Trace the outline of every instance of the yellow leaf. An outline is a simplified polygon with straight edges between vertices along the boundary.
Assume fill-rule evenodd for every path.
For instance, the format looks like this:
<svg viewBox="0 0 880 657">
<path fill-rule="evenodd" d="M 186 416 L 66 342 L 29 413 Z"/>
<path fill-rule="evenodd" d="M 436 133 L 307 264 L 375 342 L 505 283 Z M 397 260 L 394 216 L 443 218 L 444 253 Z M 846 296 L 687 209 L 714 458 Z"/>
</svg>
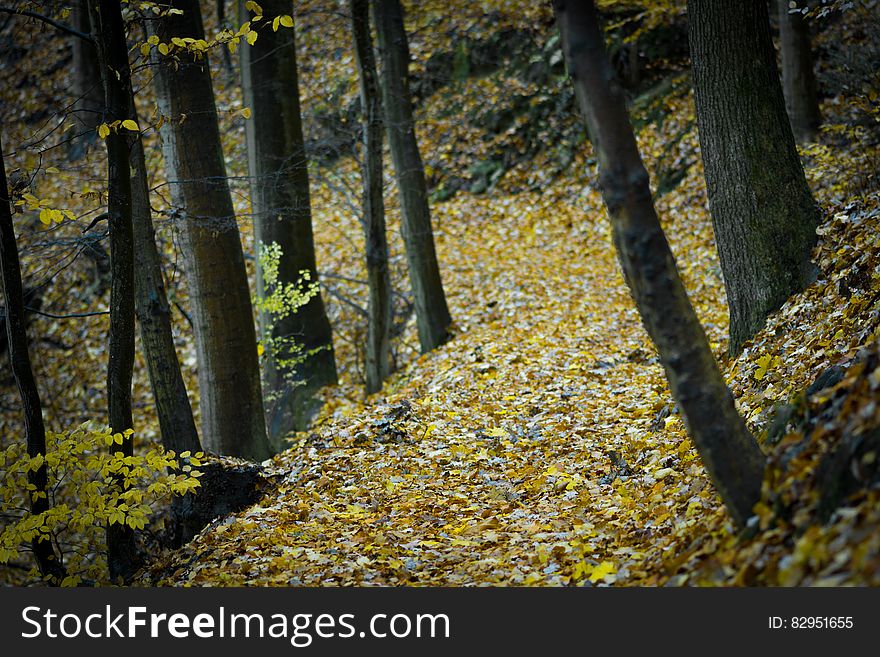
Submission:
<svg viewBox="0 0 880 657">
<path fill-rule="evenodd" d="M 605 561 L 594 567 L 589 577 L 589 580 L 594 583 L 605 579 L 609 576 L 616 574 L 616 568 L 612 562 Z"/>
<path fill-rule="evenodd" d="M 262 356 L 265 352 L 265 348 L 262 342 L 261 342 L 257 344 L 257 350 L 258 356 Z"/>
<path fill-rule="evenodd" d="M 105 123 L 101 123 L 103 124 L 99 125 L 97 130 L 100 138 L 104 139 L 109 136 L 110 132 L 110 127 Z"/>
<path fill-rule="evenodd" d="M 281 25 L 288 28 L 292 28 L 294 24 L 293 18 L 289 15 L 284 15 L 280 17 L 280 21 Z"/>
<path fill-rule="evenodd" d="M 148 43 L 145 43 L 141 44 L 140 49 L 141 55 L 145 57 L 149 55 L 150 49 L 151 49 L 149 44 Z"/>
<path fill-rule="evenodd" d="M 250 118 L 252 114 L 250 108 L 243 108 L 240 112 L 241 116 L 246 119 L 250 119 Z"/>
<path fill-rule="evenodd" d="M 45 208 L 40 211 L 39 215 L 39 219 L 44 225 L 48 226 L 52 224 L 52 212 L 49 208 Z"/>
<path fill-rule="evenodd" d="M 486 436 L 493 437 L 503 437 L 507 436 L 507 432 L 503 429 L 499 427 L 495 427 L 485 433 Z"/>
<path fill-rule="evenodd" d="M 249 45 L 253 45 L 257 39 L 258 37 L 258 33 L 254 31 L 249 31 L 246 36 L 246 39 Z"/>
<path fill-rule="evenodd" d="M 139 126 L 133 119 L 128 119 L 123 121 L 122 122 L 121 126 L 131 131 L 139 131 Z"/>
<path fill-rule="evenodd" d="M 158 48 L 159 52 L 163 55 L 167 55 L 169 53 L 169 49 L 168 45 L 164 43 L 159 43 Z"/>
<path fill-rule="evenodd" d="M 272 24 L 272 28 L 273 32 L 277 32 L 279 26 L 280 20 L 280 16 L 276 16 L 273 20 Z"/>
</svg>

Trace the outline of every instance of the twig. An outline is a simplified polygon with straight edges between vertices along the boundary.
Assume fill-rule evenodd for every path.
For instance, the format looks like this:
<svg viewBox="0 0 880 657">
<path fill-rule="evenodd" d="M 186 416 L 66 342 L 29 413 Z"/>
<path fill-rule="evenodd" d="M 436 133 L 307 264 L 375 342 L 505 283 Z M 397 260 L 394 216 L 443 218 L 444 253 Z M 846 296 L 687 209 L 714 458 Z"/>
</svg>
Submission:
<svg viewBox="0 0 880 657">
<path fill-rule="evenodd" d="M 38 13 L 27 10 L 22 10 L 0 6 L 0 12 L 15 15 L 19 15 L 33 18 L 51 26 L 61 31 L 89 42 L 95 43 L 91 35 L 81 32 L 70 26 Z"/>
</svg>

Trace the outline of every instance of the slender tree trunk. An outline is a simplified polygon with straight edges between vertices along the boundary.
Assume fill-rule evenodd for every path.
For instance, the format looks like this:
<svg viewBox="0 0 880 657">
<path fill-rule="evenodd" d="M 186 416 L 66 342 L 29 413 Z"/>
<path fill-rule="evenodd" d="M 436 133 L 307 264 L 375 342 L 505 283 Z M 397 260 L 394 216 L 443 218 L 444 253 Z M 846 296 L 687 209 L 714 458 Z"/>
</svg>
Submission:
<svg viewBox="0 0 880 657">
<path fill-rule="evenodd" d="M 689 33 L 698 125 L 710 207 L 730 309 L 730 350 L 733 355 L 764 325 L 767 316 L 808 283 L 814 271 L 810 259 L 819 213 L 806 182 L 787 117 L 769 29 L 767 1 L 718 2 L 714 0 L 688 0 Z"/>
<path fill-rule="evenodd" d="M 161 259 L 156 245 L 150 205 L 148 180 L 142 139 L 138 136 L 131 148 L 130 163 L 132 178 L 132 203 L 135 273 L 136 313 L 140 326 L 141 339 L 154 397 L 164 448 L 180 453 L 188 450 L 194 452 L 201 450 L 196 426 L 176 352 L 171 324 L 171 316 L 162 274 Z M 137 122 L 137 115 L 132 98 L 129 115 Z"/>
<path fill-rule="evenodd" d="M 380 390 L 390 371 L 391 288 L 388 264 L 388 250 L 384 216 L 382 151 L 383 133 L 381 102 L 370 30 L 368 0 L 350 0 L 353 33 L 360 84 L 361 103 L 364 114 L 364 153 L 363 162 L 364 198 L 364 223 L 366 243 L 366 255 L 369 289 L 369 322 L 366 355 L 366 393 L 371 394 Z"/>
<path fill-rule="evenodd" d="M 249 169 L 256 249 L 258 254 L 263 245 L 278 244 L 282 253 L 279 265 L 278 285 L 298 285 L 303 271 L 313 283 L 318 281 L 312 227 L 307 157 L 305 150 L 300 109 L 294 29 L 280 26 L 276 32 L 264 27 L 253 45 L 240 48 L 244 103 L 253 113 L 246 125 Z M 319 291 L 309 302 L 287 317 L 278 319 L 264 312 L 260 318 L 264 341 L 273 344 L 277 353 L 267 352 L 264 371 L 264 383 L 267 393 L 267 422 L 270 438 L 276 449 L 281 449 L 284 437 L 293 430 L 305 430 L 321 404 L 315 393 L 319 388 L 338 382 L 332 339 L 332 329 Z M 266 18 L 293 14 L 292 0 L 264 0 L 261 5 Z M 267 295 L 261 269 L 257 268 L 257 292 L 260 297 Z M 284 363 L 292 359 L 301 361 L 293 365 Z"/>
<path fill-rule="evenodd" d="M 402 212 L 401 225 L 406 251 L 422 352 L 428 352 L 446 341 L 451 320 L 444 292 L 435 249 L 424 170 L 416 138 L 408 76 L 408 66 L 410 57 L 400 0 L 373 0 L 374 17 L 383 65 L 381 80 L 382 98 L 391 152 L 396 174 Z"/>
<path fill-rule="evenodd" d="M 797 140 L 801 142 L 809 142 L 815 140 L 821 120 L 811 48 L 809 24 L 797 7 L 792 10 L 790 0 L 778 0 L 783 89 L 786 106 L 792 130 Z"/>
<path fill-rule="evenodd" d="M 165 151 L 172 161 L 166 161 L 167 171 L 175 175 L 172 185 L 178 188 L 184 206 L 176 209 L 182 220 L 182 236 L 199 366 L 200 407 L 202 418 L 202 443 L 210 451 L 260 461 L 272 454 L 266 435 L 253 314 L 242 248 L 220 143 L 220 134 L 212 84 L 206 56 L 199 59 L 182 51 L 173 65 L 166 59 L 158 70 L 157 94 L 164 94 L 162 105 L 168 109 L 172 128 L 166 133 L 169 143 Z M 174 0 L 170 6 L 183 12 L 162 18 L 156 31 L 164 43 L 175 37 L 205 38 L 198 1 L 194 0 Z"/>
<path fill-rule="evenodd" d="M 581 0 L 555 0 L 554 4 L 568 67 L 584 119 L 599 161 L 600 185 L 612 224 L 614 240 L 627 281 L 646 328 L 660 354 L 672 392 L 682 411 L 691 437 L 718 492 L 736 523 L 743 527 L 760 495 L 764 464 L 762 452 L 738 414 L 678 274 L 676 265 L 655 211 L 648 180 L 627 115 L 624 94 L 613 73 L 605 49 L 594 3 Z"/>
<path fill-rule="evenodd" d="M 87 146 L 97 142 L 96 127 L 101 124 L 104 107 L 104 96 L 99 63 L 95 44 L 80 38 L 72 38 L 73 66 L 73 91 L 75 98 L 73 105 L 74 128 L 72 134 L 85 133 L 70 142 L 68 152 L 70 159 L 75 160 L 84 156 Z M 91 31 L 87 0 L 75 0 L 72 13 L 73 27 L 82 33 L 87 34 Z"/>
<path fill-rule="evenodd" d="M 107 382 L 110 426 L 114 432 L 123 433 L 133 428 L 131 390 L 135 343 L 135 293 L 132 215 L 132 187 L 129 165 L 130 147 L 133 133 L 121 127 L 105 137 L 108 158 L 108 208 L 110 235 L 111 280 L 109 354 Z M 90 0 L 89 5 L 93 32 L 96 38 L 105 96 L 106 118 L 108 122 L 127 119 L 132 95 L 128 53 L 120 4 L 112 0 Z M 140 566 L 133 531 L 128 525 L 116 523 L 107 527 L 108 566 L 111 579 L 128 578 Z M 132 441 L 129 435 L 117 450 L 124 456 L 132 456 Z"/>
<path fill-rule="evenodd" d="M 21 398 L 28 455 L 32 458 L 46 455 L 46 439 L 40 398 L 29 356 L 25 308 L 18 251 L 16 242 L 2 148 L 0 144 L 0 270 L 6 315 L 5 326 L 11 369 Z M 38 568 L 44 577 L 48 576 L 52 585 L 59 585 L 65 575 L 64 567 L 50 540 L 33 540 L 31 546 Z M 28 471 L 28 483 L 35 488 L 29 496 L 31 514 L 37 517 L 50 509 L 47 494 L 47 468 L 45 463 L 35 471 Z"/>
</svg>

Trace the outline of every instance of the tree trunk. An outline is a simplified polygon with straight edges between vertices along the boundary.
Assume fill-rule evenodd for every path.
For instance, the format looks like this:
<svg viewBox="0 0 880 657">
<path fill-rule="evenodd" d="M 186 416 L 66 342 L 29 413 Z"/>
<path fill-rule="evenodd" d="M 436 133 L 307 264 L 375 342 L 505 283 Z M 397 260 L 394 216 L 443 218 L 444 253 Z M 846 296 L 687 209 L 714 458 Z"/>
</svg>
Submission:
<svg viewBox="0 0 880 657">
<path fill-rule="evenodd" d="M 760 495 L 764 464 L 762 452 L 738 414 L 678 274 L 676 265 L 655 211 L 648 180 L 627 115 L 624 94 L 610 67 L 593 2 L 555 0 L 554 4 L 569 72 L 599 163 L 600 185 L 612 224 L 614 240 L 627 281 L 648 333 L 658 349 L 672 392 L 683 413 L 691 437 L 718 492 L 738 526 L 743 527 Z"/>
<path fill-rule="evenodd" d="M 156 244 L 151 212 L 148 180 L 142 139 L 138 136 L 131 148 L 130 163 L 132 178 L 132 214 L 134 242 L 136 313 L 140 326 L 141 340 L 147 365 L 164 447 L 179 453 L 184 451 L 199 452 L 201 448 L 191 406 L 181 372 L 173 337 L 170 312 L 162 273 L 161 260 Z M 129 114 L 137 122 L 137 115 L 132 98 Z"/>
<path fill-rule="evenodd" d="M 6 310 L 5 327 L 11 370 L 21 397 L 28 457 L 33 458 L 46 454 L 45 430 L 39 393 L 29 357 L 25 307 L 18 254 L 2 148 L 0 144 L 0 271 Z M 38 568 L 44 577 L 48 576 L 52 585 L 59 585 L 65 575 L 64 567 L 50 540 L 33 540 L 31 546 Z M 35 487 L 29 496 L 31 514 L 37 517 L 50 509 L 47 495 L 47 468 L 44 462 L 37 470 L 28 472 L 28 483 Z"/>
<path fill-rule="evenodd" d="M 769 315 L 809 282 L 814 270 L 810 260 L 819 214 L 806 182 L 787 117 L 769 29 L 768 7 L 766 0 L 745 0 L 741 2 L 717 2 L 713 0 L 688 0 L 689 36 L 699 134 L 714 230 L 730 308 L 730 353 L 738 353 L 744 342 L 761 329 Z"/>
<path fill-rule="evenodd" d="M 778 0 L 778 6 L 783 88 L 786 106 L 792 130 L 798 142 L 809 142 L 815 140 L 821 121 L 811 48 L 809 25 L 804 16 L 798 9 L 790 10 L 790 0 Z"/>
<path fill-rule="evenodd" d="M 108 169 L 108 215 L 110 239 L 111 279 L 109 353 L 107 382 L 110 426 L 114 432 L 123 433 L 133 428 L 131 390 L 135 343 L 135 300 L 132 210 L 132 188 L 129 164 L 131 132 L 120 126 L 106 137 Z M 96 41 L 104 89 L 107 122 L 127 119 L 132 95 L 128 53 L 120 4 L 111 0 L 89 0 L 89 6 L 92 26 Z M 108 524 L 107 533 L 108 568 L 111 580 L 128 578 L 140 566 L 133 531 L 127 524 Z M 132 456 L 132 439 L 128 435 L 116 451 L 124 456 Z"/>
<path fill-rule="evenodd" d="M 277 31 L 261 28 L 258 40 L 251 46 L 243 44 L 240 50 L 244 103 L 253 112 L 246 124 L 249 169 L 256 250 L 258 254 L 263 245 L 277 244 L 282 251 L 278 274 L 278 286 L 299 285 L 301 272 L 307 272 L 310 281 L 318 282 L 311 217 L 307 155 L 305 151 L 300 109 L 294 29 L 280 26 Z M 338 382 L 332 339 L 332 329 L 319 291 L 309 302 L 288 316 L 278 319 L 267 313 L 261 313 L 261 327 L 265 343 L 274 345 L 276 353 L 267 350 L 264 371 L 264 384 L 267 391 L 267 421 L 270 439 L 277 450 L 282 448 L 284 437 L 292 431 L 305 429 L 321 405 L 315 393 L 322 387 Z M 263 0 L 261 6 L 267 18 L 293 14 L 292 0 Z M 259 265 L 257 275 L 257 294 L 261 297 L 268 294 Z M 283 361 L 292 359 L 302 361 L 292 365 Z"/>
<path fill-rule="evenodd" d="M 243 254 L 221 149 L 219 126 L 207 57 L 197 58 L 181 51 L 176 64 L 170 64 L 166 58 L 158 70 L 157 94 L 164 94 L 162 105 L 167 108 L 172 126 L 166 133 L 169 143 L 163 151 L 172 159 L 166 163 L 173 189 L 176 185 L 184 206 L 175 209 L 182 221 L 182 238 L 199 366 L 200 408 L 202 419 L 202 441 L 206 449 L 219 453 L 261 461 L 272 454 L 266 435 L 253 314 Z M 157 32 L 164 43 L 173 37 L 205 38 L 198 1 L 194 0 L 173 0 L 171 7 L 183 11 L 160 19 Z"/>
<path fill-rule="evenodd" d="M 369 322 L 366 355 L 366 393 L 371 394 L 380 390 L 390 371 L 391 288 L 388 264 L 388 250 L 384 217 L 382 149 L 383 135 L 380 94 L 378 86 L 370 29 L 368 0 L 350 0 L 352 27 L 360 85 L 361 104 L 364 114 L 363 199 L 367 266 L 369 289 Z"/>
<path fill-rule="evenodd" d="M 68 155 L 71 160 L 77 160 L 84 156 L 87 147 L 97 142 L 97 134 L 94 130 L 101 124 L 104 110 L 104 96 L 99 63 L 95 44 L 80 38 L 72 38 L 73 71 L 73 91 L 75 98 L 73 105 L 74 128 L 72 129 L 73 137 L 68 148 Z M 73 27 L 86 35 L 91 31 L 87 0 L 76 0 L 73 6 L 72 17 Z"/>
<path fill-rule="evenodd" d="M 447 340 L 451 319 L 444 292 L 435 250 L 424 170 L 416 138 L 408 76 L 409 52 L 400 0 L 373 0 L 374 17 L 383 65 L 381 80 L 382 98 L 391 152 L 396 174 L 401 207 L 401 229 L 405 244 L 421 349 L 423 353 L 432 350 Z"/>
</svg>

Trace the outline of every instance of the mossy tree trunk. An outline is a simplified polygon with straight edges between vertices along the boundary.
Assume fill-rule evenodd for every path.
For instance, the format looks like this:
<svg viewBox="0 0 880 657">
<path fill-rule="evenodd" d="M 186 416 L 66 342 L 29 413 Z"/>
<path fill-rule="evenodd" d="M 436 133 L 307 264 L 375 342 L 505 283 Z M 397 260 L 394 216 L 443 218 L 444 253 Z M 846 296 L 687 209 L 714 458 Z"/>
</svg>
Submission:
<svg viewBox="0 0 880 657">
<path fill-rule="evenodd" d="M 181 52 L 174 63 L 165 58 L 157 71 L 157 93 L 163 95 L 161 104 L 168 110 L 171 127 L 165 135 L 171 142 L 163 152 L 174 161 L 166 169 L 176 177 L 172 180 L 183 206 L 175 209 L 182 223 L 182 239 L 199 367 L 200 410 L 202 419 L 202 444 L 210 451 L 259 461 L 268 458 L 272 453 L 266 434 L 253 313 L 243 253 L 222 152 L 218 120 L 207 57 Z M 166 43 L 173 37 L 205 38 L 199 4 L 196 0 L 172 0 L 171 7 L 183 12 L 162 17 L 155 29 L 161 40 Z"/>
<path fill-rule="evenodd" d="M 565 56 L 579 104 L 599 162 L 599 181 L 613 229 L 614 240 L 626 279 L 644 324 L 659 353 L 673 395 L 682 410 L 688 431 L 716 488 L 737 525 L 744 526 L 760 496 L 764 465 L 763 453 L 738 414 L 677 271 L 676 265 L 655 211 L 648 180 L 628 118 L 624 94 L 610 67 L 594 3 L 581 0 L 555 0 L 554 7 L 563 42 Z"/>
<path fill-rule="evenodd" d="M 814 270 L 810 259 L 819 213 L 806 182 L 785 108 L 769 27 L 767 1 L 718 2 L 714 0 L 688 0 L 688 24 L 699 135 L 711 213 L 730 310 L 730 350 L 733 355 L 763 326 L 769 314 L 778 309 L 792 294 L 805 288 Z"/>
<path fill-rule="evenodd" d="M 384 216 L 382 147 L 383 141 L 383 130 L 381 102 L 370 30 L 368 0 L 350 0 L 352 28 L 360 85 L 360 92 L 364 124 L 363 175 L 364 198 L 363 202 L 367 268 L 369 289 L 369 321 L 366 354 L 366 393 L 371 394 L 379 391 L 390 372 L 391 289 L 388 262 L 388 249 Z"/>
<path fill-rule="evenodd" d="M 813 62 L 809 24 L 802 12 L 802 7 L 791 7 L 791 0 L 778 0 L 778 6 L 783 89 L 786 106 L 792 130 L 797 140 L 801 142 L 812 142 L 817 135 L 821 120 Z"/>
<path fill-rule="evenodd" d="M 0 279 L 5 307 L 5 323 L 10 365 L 20 396 L 24 418 L 26 445 L 28 455 L 31 459 L 46 455 L 46 438 L 40 397 L 30 360 L 26 317 L 20 266 L 2 148 L 0 143 Z M 53 585 L 59 585 L 65 576 L 64 567 L 50 540 L 33 540 L 31 546 L 40 573 Z M 50 509 L 47 487 L 48 479 L 47 467 L 44 462 L 38 469 L 28 471 L 28 483 L 35 487 L 29 497 L 31 515 L 38 516 Z"/>
<path fill-rule="evenodd" d="M 307 157 L 305 152 L 299 96 L 294 28 L 281 25 L 276 32 L 264 27 L 253 45 L 242 44 L 240 49 L 244 104 L 252 110 L 252 117 L 246 124 L 249 172 L 256 249 L 258 254 L 264 245 L 278 244 L 281 252 L 276 286 L 300 285 L 301 272 L 306 272 L 310 283 L 318 282 L 312 225 Z M 269 437 L 276 450 L 281 450 L 285 436 L 293 430 L 305 430 L 321 404 L 316 394 L 320 387 L 338 382 L 331 327 L 319 290 L 307 303 L 285 317 L 276 318 L 270 313 L 260 313 L 261 328 L 265 343 L 274 346 L 265 355 L 264 379 Z M 261 7 L 265 17 L 293 16 L 292 0 L 263 0 Z M 257 294 L 262 297 L 267 294 L 261 267 L 257 267 Z M 246 16 L 242 0 L 241 15 Z"/>
<path fill-rule="evenodd" d="M 447 340 L 451 319 L 446 300 L 435 249 L 424 169 L 415 133 L 408 70 L 410 56 L 400 0 L 373 0 L 373 10 L 382 62 L 381 88 L 385 122 L 398 188 L 401 207 L 401 229 L 406 250 L 411 288 L 413 294 L 421 352 L 428 352 Z"/>
<path fill-rule="evenodd" d="M 139 135 L 132 145 L 130 155 L 130 167 L 132 178 L 132 217 L 134 242 L 136 314 L 140 327 L 141 342 L 148 370 L 164 448 L 179 453 L 185 451 L 198 452 L 201 448 L 191 406 L 177 356 L 172 328 L 170 311 L 162 271 L 161 260 L 155 239 L 143 142 Z M 137 123 L 137 113 L 132 99 L 129 114 Z"/>
</svg>

